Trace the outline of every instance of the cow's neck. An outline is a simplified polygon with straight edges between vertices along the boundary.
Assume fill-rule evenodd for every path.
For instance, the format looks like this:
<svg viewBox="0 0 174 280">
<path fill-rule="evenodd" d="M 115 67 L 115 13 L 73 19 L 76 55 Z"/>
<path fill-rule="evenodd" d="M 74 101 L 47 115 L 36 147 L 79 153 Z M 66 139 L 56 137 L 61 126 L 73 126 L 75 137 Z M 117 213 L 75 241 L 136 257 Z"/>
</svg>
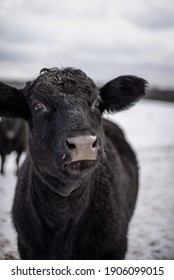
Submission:
<svg viewBox="0 0 174 280">
<path fill-rule="evenodd" d="M 89 198 L 91 193 L 90 186 L 90 182 L 91 176 L 87 177 L 79 184 L 78 188 L 71 192 L 70 196 L 64 197 L 57 193 L 54 188 L 56 182 L 58 187 L 62 188 L 65 187 L 65 180 L 63 183 L 61 180 L 55 179 L 53 187 L 50 184 L 50 180 L 48 185 L 47 179 L 44 181 L 42 177 L 38 176 L 38 175 L 33 169 L 32 176 L 32 187 L 31 192 L 34 192 L 31 197 L 36 197 L 34 202 L 36 210 L 42 217 L 46 224 L 50 227 L 59 227 L 66 228 L 70 222 L 74 225 L 76 225 L 83 214 L 86 210 L 89 204 Z"/>
</svg>

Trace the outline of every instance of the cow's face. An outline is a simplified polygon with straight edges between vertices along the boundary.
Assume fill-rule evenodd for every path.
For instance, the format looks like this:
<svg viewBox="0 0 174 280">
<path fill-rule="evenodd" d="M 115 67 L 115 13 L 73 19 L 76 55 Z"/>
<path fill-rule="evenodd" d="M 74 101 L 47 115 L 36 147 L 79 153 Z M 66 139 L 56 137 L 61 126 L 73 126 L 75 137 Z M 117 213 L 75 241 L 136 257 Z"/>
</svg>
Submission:
<svg viewBox="0 0 174 280">
<path fill-rule="evenodd" d="M 29 110 L 29 147 L 34 166 L 39 170 L 53 176 L 60 176 L 59 172 L 63 172 L 64 176 L 85 175 L 93 170 L 103 157 L 103 153 L 102 140 L 103 136 L 101 122 L 101 112 L 99 108 L 101 100 L 99 91 L 93 81 L 86 76 L 82 71 L 78 70 L 67 69 L 63 71 L 52 70 L 43 72 L 38 79 L 33 82 L 28 84 L 25 90 L 26 99 Z"/>
<path fill-rule="evenodd" d="M 104 157 L 104 140 L 101 122 L 101 116 L 104 111 L 111 112 L 116 112 L 127 108 L 134 103 L 145 94 L 145 89 L 146 81 L 140 78 L 132 76 L 121 76 L 107 83 L 99 90 L 91 79 L 86 76 L 82 71 L 71 68 L 66 68 L 62 70 L 56 69 L 43 70 L 37 79 L 32 82 L 27 83 L 26 88 L 19 90 L 0 82 L 0 117 L 22 118 L 28 121 L 29 127 L 29 145 L 30 157 L 35 171 L 44 182 L 50 182 L 51 186 L 56 185 L 59 178 L 63 182 L 72 181 L 77 183 L 69 184 L 69 187 L 59 189 L 59 194 L 66 196 L 70 194 L 74 188 L 76 188 L 81 180 L 95 169 L 97 165 L 101 163 Z"/>
</svg>

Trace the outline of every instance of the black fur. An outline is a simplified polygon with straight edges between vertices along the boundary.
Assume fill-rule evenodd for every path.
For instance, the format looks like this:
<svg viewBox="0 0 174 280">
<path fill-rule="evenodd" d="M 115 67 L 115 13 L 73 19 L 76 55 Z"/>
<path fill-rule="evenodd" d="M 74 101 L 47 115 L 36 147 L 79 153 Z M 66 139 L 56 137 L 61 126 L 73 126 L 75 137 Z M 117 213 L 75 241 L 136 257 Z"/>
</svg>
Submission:
<svg viewBox="0 0 174 280">
<path fill-rule="evenodd" d="M 18 246 L 21 259 L 124 259 L 127 248 L 127 237 L 128 225 L 135 206 L 138 184 L 138 169 L 135 155 L 118 126 L 100 117 L 104 111 L 117 111 L 128 107 L 144 95 L 146 82 L 142 79 L 131 76 L 120 77 L 108 83 L 100 90 L 96 87 L 95 83 L 80 70 L 69 68 L 61 70 L 55 69 L 44 69 L 36 80 L 29 82 L 23 90 L 10 89 L 3 93 L 4 85 L 0 85 L 0 116 L 20 117 L 27 119 L 29 128 L 29 150 L 28 155 L 20 171 L 13 207 L 13 220 L 18 236 Z M 81 135 L 95 135 L 98 152 L 96 166 L 87 171 L 81 169 L 76 166 L 76 174 L 72 173 L 66 168 L 71 159 L 70 147 L 67 146 L 67 138 Z M 20 110 L 17 102 L 23 104 Z M 15 102 L 14 95 L 18 97 Z"/>
<path fill-rule="evenodd" d="M 131 76 L 125 75 L 126 76 L 121 76 L 111 81 L 104 85 L 101 89 L 101 98 L 102 96 L 103 103 L 101 103 L 101 110 L 105 110 L 109 112 L 117 112 L 122 110 L 127 109 L 140 99 L 144 94 L 144 89 L 147 84 L 148 83 L 144 80 L 135 76 Z"/>
</svg>

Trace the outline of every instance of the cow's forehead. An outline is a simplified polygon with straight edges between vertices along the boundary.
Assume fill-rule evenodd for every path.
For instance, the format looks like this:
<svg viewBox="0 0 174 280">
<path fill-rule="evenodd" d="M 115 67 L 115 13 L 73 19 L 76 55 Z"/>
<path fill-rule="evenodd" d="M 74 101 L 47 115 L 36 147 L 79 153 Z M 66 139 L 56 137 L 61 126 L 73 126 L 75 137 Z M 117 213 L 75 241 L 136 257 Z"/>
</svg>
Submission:
<svg viewBox="0 0 174 280">
<path fill-rule="evenodd" d="M 95 86 L 95 84 L 84 72 L 79 69 L 71 68 L 66 68 L 61 70 L 57 68 L 54 68 L 50 69 L 42 69 L 38 78 L 40 80 L 42 80 L 42 82 L 51 83 L 55 82 L 59 84 L 63 83 L 67 81 L 80 82 L 91 85 L 91 86 Z"/>
<path fill-rule="evenodd" d="M 27 86 L 28 90 L 32 90 L 33 93 L 37 93 L 40 92 L 40 94 L 45 94 L 52 95 L 57 96 L 55 95 L 70 94 L 76 94 L 77 92 L 86 93 L 89 95 L 94 95 L 98 94 L 98 89 L 92 79 L 87 76 L 84 72 L 78 69 L 70 68 L 66 68 L 62 70 L 61 70 L 57 68 L 53 68 L 51 69 L 43 69 L 38 77 L 33 81 L 28 83 Z"/>
</svg>

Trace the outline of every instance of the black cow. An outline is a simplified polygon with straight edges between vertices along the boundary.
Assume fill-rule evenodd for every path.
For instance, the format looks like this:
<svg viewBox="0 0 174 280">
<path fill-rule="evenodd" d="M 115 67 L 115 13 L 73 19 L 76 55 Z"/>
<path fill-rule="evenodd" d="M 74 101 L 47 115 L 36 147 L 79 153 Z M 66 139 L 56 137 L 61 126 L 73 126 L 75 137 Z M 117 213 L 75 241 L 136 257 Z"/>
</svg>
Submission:
<svg viewBox="0 0 174 280">
<path fill-rule="evenodd" d="M 14 120 L 7 119 L 4 119 L 0 120 L 0 146 L 1 166 L 1 171 L 0 169 L 1 174 L 4 174 L 4 166 L 6 155 L 8 155 L 12 152 L 14 151 L 17 153 L 16 162 L 17 168 L 16 173 L 18 173 L 19 165 L 19 161 L 22 153 L 26 150 L 27 146 L 26 131 L 26 126 L 25 121 L 21 120 L 22 119 Z"/>
<path fill-rule="evenodd" d="M 19 173 L 19 177 L 12 211 L 14 224 L 18 235 L 18 246 L 21 259 L 124 259 L 127 248 L 127 234 L 129 221 L 133 212 L 137 194 L 138 180 L 138 169 L 135 155 L 118 126 L 102 118 L 103 111 L 116 112 L 127 108 L 144 95 L 146 80 L 133 76 L 121 76 L 109 82 L 99 90 L 95 84 L 87 75 L 80 70 L 72 68 L 59 69 L 54 68 L 50 69 L 43 69 L 38 77 L 33 81 L 27 83 L 24 89 L 19 90 L 1 83 L 0 88 L 0 116 L 24 118 L 28 122 L 29 130 L 29 150 L 28 155 Z"/>
</svg>

